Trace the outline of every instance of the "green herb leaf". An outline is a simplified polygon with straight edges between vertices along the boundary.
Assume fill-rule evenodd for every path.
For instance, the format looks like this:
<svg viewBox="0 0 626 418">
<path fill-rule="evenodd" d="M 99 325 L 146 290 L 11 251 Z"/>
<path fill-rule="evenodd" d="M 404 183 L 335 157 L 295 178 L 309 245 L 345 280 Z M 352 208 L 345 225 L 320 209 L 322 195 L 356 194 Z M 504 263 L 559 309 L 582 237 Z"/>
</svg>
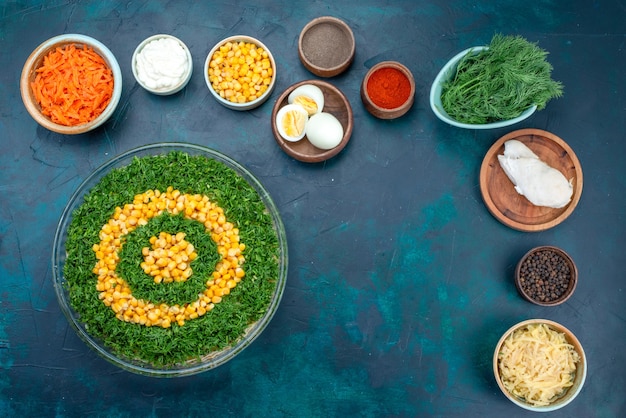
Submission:
<svg viewBox="0 0 626 418">
<path fill-rule="evenodd" d="M 453 118 L 463 123 L 482 124 L 515 118 L 530 107 L 536 104 L 538 110 L 544 109 L 548 101 L 562 96 L 563 85 L 551 78 L 552 66 L 546 59 L 548 52 L 519 36 L 504 36 L 496 33 L 487 49 L 478 52 L 470 51 L 458 64 L 455 76 L 443 85 L 441 99 L 444 110 Z"/>
</svg>

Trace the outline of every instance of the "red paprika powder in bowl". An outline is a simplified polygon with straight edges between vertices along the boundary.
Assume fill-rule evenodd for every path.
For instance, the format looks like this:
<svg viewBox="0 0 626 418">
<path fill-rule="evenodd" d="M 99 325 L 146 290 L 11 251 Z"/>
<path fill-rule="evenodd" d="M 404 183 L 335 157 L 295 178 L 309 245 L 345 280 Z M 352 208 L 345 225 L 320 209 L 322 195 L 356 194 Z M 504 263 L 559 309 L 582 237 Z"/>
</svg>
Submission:
<svg viewBox="0 0 626 418">
<path fill-rule="evenodd" d="M 362 83 L 360 92 L 362 101 L 366 109 L 374 116 L 381 119 L 395 119 L 405 114 L 411 107 L 414 101 L 415 87 L 415 83 L 412 74 L 408 68 L 396 61 L 385 61 L 377 64 L 372 67 L 365 76 Z"/>
</svg>

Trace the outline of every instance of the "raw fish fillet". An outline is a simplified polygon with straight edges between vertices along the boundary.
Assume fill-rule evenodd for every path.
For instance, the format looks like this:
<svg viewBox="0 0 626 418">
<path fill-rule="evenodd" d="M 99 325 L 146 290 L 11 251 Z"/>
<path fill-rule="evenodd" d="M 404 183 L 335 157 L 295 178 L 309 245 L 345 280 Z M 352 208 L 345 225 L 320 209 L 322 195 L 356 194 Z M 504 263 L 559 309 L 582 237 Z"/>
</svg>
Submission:
<svg viewBox="0 0 626 418">
<path fill-rule="evenodd" d="M 539 159 L 528 147 L 518 140 L 510 140 L 505 142 L 504 155 L 498 155 L 499 163 L 519 194 L 525 196 L 533 205 L 555 208 L 562 208 L 570 202 L 573 191 L 571 180 L 567 180 L 563 174 Z"/>
</svg>

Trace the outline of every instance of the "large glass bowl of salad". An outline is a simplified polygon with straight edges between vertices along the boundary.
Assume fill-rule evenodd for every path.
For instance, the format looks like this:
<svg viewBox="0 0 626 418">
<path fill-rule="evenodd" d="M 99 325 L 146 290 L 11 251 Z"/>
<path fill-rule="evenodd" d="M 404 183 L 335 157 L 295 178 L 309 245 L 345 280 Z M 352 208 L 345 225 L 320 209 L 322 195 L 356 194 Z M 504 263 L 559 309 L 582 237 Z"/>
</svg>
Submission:
<svg viewBox="0 0 626 418">
<path fill-rule="evenodd" d="M 191 375 L 214 368 L 232 359 L 248 346 L 266 327 L 278 308 L 286 283 L 288 259 L 286 235 L 278 210 L 266 189 L 252 173 L 229 157 L 207 147 L 180 143 L 160 143 L 139 147 L 117 156 L 93 172 L 74 192 L 63 212 L 55 234 L 52 257 L 54 286 L 60 306 L 72 327 L 87 344 L 108 361 L 130 372 L 157 377 L 171 377 Z"/>
</svg>

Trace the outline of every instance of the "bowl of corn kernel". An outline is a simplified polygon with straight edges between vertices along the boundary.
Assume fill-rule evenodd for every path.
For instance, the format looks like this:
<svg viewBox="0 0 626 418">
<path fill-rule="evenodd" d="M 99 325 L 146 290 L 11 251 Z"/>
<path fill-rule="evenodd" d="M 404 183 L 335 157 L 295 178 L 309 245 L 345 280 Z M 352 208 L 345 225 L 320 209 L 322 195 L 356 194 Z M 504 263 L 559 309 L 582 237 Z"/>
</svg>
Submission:
<svg viewBox="0 0 626 418">
<path fill-rule="evenodd" d="M 205 81 L 213 97 L 221 104 L 231 109 L 238 110 L 249 110 L 258 107 L 268 99 L 274 89 L 276 76 L 276 66 L 275 61 L 270 51 L 262 42 L 255 38 L 243 35 L 237 35 L 223 39 L 212 48 L 205 61 L 204 72 Z"/>
</svg>

